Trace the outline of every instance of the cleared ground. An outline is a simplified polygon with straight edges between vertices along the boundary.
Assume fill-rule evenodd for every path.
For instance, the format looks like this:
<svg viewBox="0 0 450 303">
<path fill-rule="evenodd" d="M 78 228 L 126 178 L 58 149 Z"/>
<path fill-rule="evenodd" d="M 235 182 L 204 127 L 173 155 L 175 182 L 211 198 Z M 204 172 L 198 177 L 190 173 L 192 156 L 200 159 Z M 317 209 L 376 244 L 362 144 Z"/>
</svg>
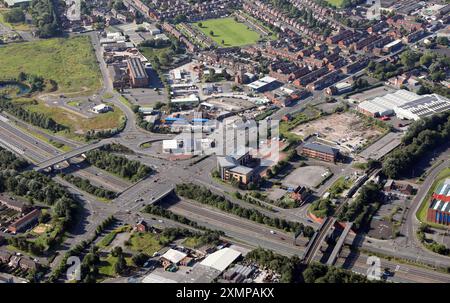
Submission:
<svg viewBox="0 0 450 303">
<path fill-rule="evenodd" d="M 197 23 L 193 24 L 199 29 L 206 35 L 214 40 L 217 44 L 229 47 L 247 45 L 256 43 L 260 38 L 259 34 L 254 31 L 250 30 L 244 23 L 237 22 L 232 17 L 224 18 L 213 19 L 202 21 L 202 28 Z M 209 34 L 212 30 L 213 35 Z M 224 42 L 222 45 L 222 39 Z"/>
<path fill-rule="evenodd" d="M 326 176 L 326 174 L 330 172 L 327 168 L 320 166 L 303 166 L 305 167 L 300 167 L 296 169 L 292 172 L 282 181 L 283 185 L 288 186 L 293 186 L 291 185 L 297 186 L 301 185 L 306 186 L 311 188 L 316 186 L 321 183 L 321 182 Z"/>
<path fill-rule="evenodd" d="M 100 72 L 92 46 L 88 37 L 77 37 L 73 38 L 63 38 L 43 40 L 16 44 L 10 44 L 0 48 L 0 79 L 7 79 L 16 78 L 20 72 L 40 76 L 48 80 L 54 80 L 58 85 L 58 92 L 72 93 L 77 92 L 88 93 L 100 88 L 102 83 L 102 78 Z"/>
<path fill-rule="evenodd" d="M 321 139 L 335 143 L 338 143 L 352 149 L 363 145 L 367 142 L 372 140 L 382 134 L 382 132 L 374 126 L 368 125 L 367 122 L 359 118 L 356 114 L 349 112 L 338 114 L 334 114 L 306 123 L 300 125 L 292 130 L 292 133 L 304 137 L 312 134 L 319 133 Z"/>
</svg>

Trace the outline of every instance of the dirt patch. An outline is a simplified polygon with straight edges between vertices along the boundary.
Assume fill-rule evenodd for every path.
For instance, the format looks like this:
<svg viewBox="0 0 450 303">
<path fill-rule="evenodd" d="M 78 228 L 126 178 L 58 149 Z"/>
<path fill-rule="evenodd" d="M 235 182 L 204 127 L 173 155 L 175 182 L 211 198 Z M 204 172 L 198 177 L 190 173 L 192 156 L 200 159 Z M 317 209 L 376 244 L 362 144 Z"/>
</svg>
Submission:
<svg viewBox="0 0 450 303">
<path fill-rule="evenodd" d="M 292 130 L 292 133 L 304 137 L 315 134 L 318 134 L 321 139 L 338 144 L 343 144 L 352 149 L 365 144 L 365 143 L 374 139 L 382 134 L 380 130 L 373 126 L 367 125 L 367 122 L 362 119 L 355 114 L 350 112 L 344 112 L 346 113 L 334 114 L 306 123 L 300 125 Z"/>
</svg>

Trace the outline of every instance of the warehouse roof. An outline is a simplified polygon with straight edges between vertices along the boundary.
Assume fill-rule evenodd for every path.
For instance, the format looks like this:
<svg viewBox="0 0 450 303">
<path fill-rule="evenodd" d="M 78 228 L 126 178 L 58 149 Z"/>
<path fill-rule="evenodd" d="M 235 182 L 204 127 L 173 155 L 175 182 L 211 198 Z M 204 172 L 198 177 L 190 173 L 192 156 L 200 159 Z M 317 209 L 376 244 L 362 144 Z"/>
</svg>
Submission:
<svg viewBox="0 0 450 303">
<path fill-rule="evenodd" d="M 399 116 L 404 116 L 407 118 L 416 120 L 422 118 L 438 113 L 450 110 L 450 100 L 438 95 L 434 94 L 432 95 L 426 95 L 397 107 L 394 109 Z"/>
<path fill-rule="evenodd" d="M 175 264 L 179 263 L 182 260 L 187 256 L 187 254 L 173 249 L 169 249 L 163 256 L 162 254 L 162 258 L 164 258 Z"/>
<path fill-rule="evenodd" d="M 223 271 L 238 258 L 241 254 L 241 253 L 233 249 L 227 247 L 215 252 L 211 254 L 203 260 L 200 264 L 206 266 L 211 267 L 220 271 Z"/>
</svg>

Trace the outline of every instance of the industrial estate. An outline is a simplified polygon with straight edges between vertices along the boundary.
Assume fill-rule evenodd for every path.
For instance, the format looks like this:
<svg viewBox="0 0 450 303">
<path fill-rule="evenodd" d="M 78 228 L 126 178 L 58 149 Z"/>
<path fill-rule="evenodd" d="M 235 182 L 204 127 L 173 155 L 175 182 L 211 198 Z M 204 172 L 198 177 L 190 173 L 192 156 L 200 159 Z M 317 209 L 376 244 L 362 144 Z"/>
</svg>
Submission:
<svg viewBox="0 0 450 303">
<path fill-rule="evenodd" d="M 64 0 L 0 0 L 0 283 L 249 283 L 450 283 L 450 4 L 444 0 L 413 1 L 315 0 Z"/>
</svg>

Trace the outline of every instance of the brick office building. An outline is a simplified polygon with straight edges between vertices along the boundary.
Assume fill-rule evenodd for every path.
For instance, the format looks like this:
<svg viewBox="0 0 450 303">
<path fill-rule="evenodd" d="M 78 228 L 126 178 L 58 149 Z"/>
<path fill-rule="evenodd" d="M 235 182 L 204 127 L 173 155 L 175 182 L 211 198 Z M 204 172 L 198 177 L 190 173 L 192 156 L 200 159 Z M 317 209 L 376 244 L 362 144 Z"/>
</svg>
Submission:
<svg viewBox="0 0 450 303">
<path fill-rule="evenodd" d="M 337 159 L 339 155 L 339 151 L 336 149 L 329 146 L 324 145 L 316 143 L 306 143 L 301 147 L 297 150 L 298 154 L 309 157 L 329 162 L 335 162 Z"/>
</svg>

